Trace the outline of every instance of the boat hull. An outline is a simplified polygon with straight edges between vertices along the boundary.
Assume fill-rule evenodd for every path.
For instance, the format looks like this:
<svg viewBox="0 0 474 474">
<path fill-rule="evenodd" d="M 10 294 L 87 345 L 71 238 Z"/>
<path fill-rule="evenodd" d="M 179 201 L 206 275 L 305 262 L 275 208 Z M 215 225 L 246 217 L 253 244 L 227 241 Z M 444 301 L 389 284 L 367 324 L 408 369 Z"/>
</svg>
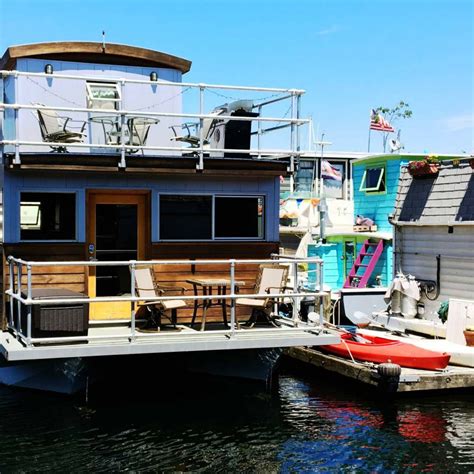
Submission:
<svg viewBox="0 0 474 474">
<path fill-rule="evenodd" d="M 86 389 L 89 382 L 93 385 L 107 380 L 111 382 L 118 380 L 134 381 L 145 380 L 150 377 L 149 368 L 154 367 L 165 377 L 170 377 L 187 371 L 215 376 L 228 377 L 258 381 L 270 385 L 283 350 L 279 348 L 271 349 L 240 350 L 230 351 L 212 351 L 170 354 L 155 354 L 136 356 L 119 356 L 88 358 L 75 358 L 34 361 L 9 362 L 2 358 L 0 365 L 0 384 L 16 387 L 53 392 L 71 395 Z"/>
<path fill-rule="evenodd" d="M 450 357 L 448 354 L 428 350 L 405 343 L 379 337 L 364 335 L 363 338 L 364 342 L 355 341 L 352 334 L 341 334 L 341 344 L 328 345 L 320 347 L 321 351 L 337 355 L 349 359 L 353 358 L 359 361 L 373 362 L 379 364 L 390 362 L 404 367 L 428 370 L 433 370 L 444 369 L 448 364 Z"/>
</svg>

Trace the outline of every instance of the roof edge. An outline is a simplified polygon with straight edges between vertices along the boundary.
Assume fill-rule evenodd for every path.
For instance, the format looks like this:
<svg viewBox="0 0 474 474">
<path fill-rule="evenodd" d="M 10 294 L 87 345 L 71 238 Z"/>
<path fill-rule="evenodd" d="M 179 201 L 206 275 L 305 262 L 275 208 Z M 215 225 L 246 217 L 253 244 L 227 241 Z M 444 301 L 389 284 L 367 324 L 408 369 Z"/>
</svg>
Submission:
<svg viewBox="0 0 474 474">
<path fill-rule="evenodd" d="M 13 69 L 18 58 L 42 58 L 66 60 L 72 60 L 80 62 L 95 62 L 111 64 L 162 67 L 177 69 L 184 74 L 190 70 L 192 64 L 189 60 L 158 51 L 144 48 L 120 44 L 91 42 L 71 41 L 67 42 L 48 42 L 13 46 L 9 46 L 0 60 L 0 69 Z"/>
</svg>

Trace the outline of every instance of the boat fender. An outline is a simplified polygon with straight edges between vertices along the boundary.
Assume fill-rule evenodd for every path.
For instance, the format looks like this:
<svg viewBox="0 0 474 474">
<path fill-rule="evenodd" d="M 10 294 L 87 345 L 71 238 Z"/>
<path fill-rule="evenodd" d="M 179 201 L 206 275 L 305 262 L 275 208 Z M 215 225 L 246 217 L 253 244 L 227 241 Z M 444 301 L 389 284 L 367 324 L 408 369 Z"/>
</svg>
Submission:
<svg viewBox="0 0 474 474">
<path fill-rule="evenodd" d="M 399 365 L 389 362 L 385 363 L 383 363 L 379 365 L 378 365 L 377 369 L 378 373 L 381 377 L 395 377 L 399 378 L 399 377 L 401 373 L 401 368 Z"/>
<path fill-rule="evenodd" d="M 392 363 L 389 361 L 386 363 L 379 364 L 377 368 L 378 378 L 378 388 L 382 393 L 392 394 L 397 392 L 399 384 L 401 372 L 401 368 L 399 365 Z"/>
</svg>

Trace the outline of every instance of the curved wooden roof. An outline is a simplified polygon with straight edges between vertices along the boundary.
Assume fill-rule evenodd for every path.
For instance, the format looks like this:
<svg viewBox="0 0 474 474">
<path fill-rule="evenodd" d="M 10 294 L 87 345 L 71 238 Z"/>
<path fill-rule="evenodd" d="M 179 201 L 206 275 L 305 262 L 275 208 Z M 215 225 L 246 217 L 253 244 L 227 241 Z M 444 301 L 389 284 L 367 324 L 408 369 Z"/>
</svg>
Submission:
<svg viewBox="0 0 474 474">
<path fill-rule="evenodd" d="M 96 63 L 150 67 L 160 67 L 176 69 L 184 74 L 190 70 L 191 61 L 161 52 L 133 46 L 105 43 L 105 51 L 102 43 L 92 42 L 49 42 L 14 46 L 8 47 L 0 61 L 0 69 L 14 69 L 18 58 L 36 58 L 79 62 Z"/>
</svg>

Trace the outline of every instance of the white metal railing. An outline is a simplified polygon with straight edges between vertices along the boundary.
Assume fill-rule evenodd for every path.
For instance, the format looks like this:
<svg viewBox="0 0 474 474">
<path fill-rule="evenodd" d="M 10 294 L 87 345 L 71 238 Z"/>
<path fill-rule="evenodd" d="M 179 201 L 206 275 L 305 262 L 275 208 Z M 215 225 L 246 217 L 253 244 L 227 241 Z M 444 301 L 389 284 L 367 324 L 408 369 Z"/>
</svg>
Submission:
<svg viewBox="0 0 474 474">
<path fill-rule="evenodd" d="M 44 78 L 58 80 L 106 81 L 123 84 L 129 83 L 160 87 L 173 87 L 199 90 L 199 113 L 177 113 L 161 111 L 148 112 L 130 109 L 101 109 L 78 107 L 63 107 L 52 105 L 9 103 L 0 103 L 0 109 L 14 111 L 14 121 L 15 139 L 2 139 L 0 145 L 13 146 L 15 150 L 14 164 L 21 164 L 20 146 L 51 147 L 72 147 L 82 149 L 90 148 L 120 151 L 121 156 L 119 167 L 126 167 L 126 150 L 171 152 L 192 153 L 198 158 L 197 169 L 204 169 L 204 153 L 238 153 L 276 158 L 291 156 L 290 170 L 294 170 L 294 158 L 308 151 L 300 151 L 300 127 L 311 123 L 311 119 L 300 119 L 301 107 L 300 99 L 304 91 L 297 89 L 273 88 L 242 86 L 216 85 L 197 83 L 170 82 L 119 78 L 115 77 L 36 73 L 0 70 L 0 76 L 5 77 L 13 76 L 15 83 L 15 91 L 18 87 L 17 79 L 22 76 Z M 40 110 L 44 109 L 54 110 L 60 112 L 74 112 L 84 114 L 105 114 L 119 118 L 122 125 L 128 117 L 197 119 L 199 123 L 199 146 L 191 147 L 148 145 L 133 145 L 124 141 L 123 126 L 121 143 L 106 144 L 102 143 L 70 143 L 47 141 L 19 140 L 19 110 Z M 257 136 L 257 149 L 206 148 L 203 132 L 203 123 L 204 119 L 248 121 L 257 123 L 257 131 L 251 133 Z M 244 117 L 240 116 L 207 114 L 204 111 L 204 92 L 208 90 L 218 89 L 285 94 L 280 97 L 270 97 L 252 105 L 258 112 L 258 117 Z M 290 128 L 290 148 L 273 149 L 261 147 L 261 136 L 285 128 Z M 285 100 L 291 103 L 286 115 L 278 117 L 261 117 L 263 107 Z M 262 124 L 271 122 L 277 125 L 262 129 Z"/>
<path fill-rule="evenodd" d="M 323 288 L 323 261 L 318 258 L 287 259 L 276 256 L 272 259 L 188 260 L 106 261 L 27 261 L 9 256 L 7 260 L 9 267 L 9 287 L 5 293 L 9 298 L 9 308 L 8 329 L 29 348 L 34 342 L 73 342 L 78 341 L 122 339 L 126 336 L 132 344 L 138 337 L 150 337 L 154 334 L 137 333 L 135 305 L 140 302 L 179 300 L 191 301 L 222 300 L 230 300 L 230 329 L 212 330 L 212 334 L 225 334 L 232 338 L 240 330 L 236 317 L 236 298 L 264 298 L 279 299 L 288 298 L 293 300 L 293 311 L 292 318 L 281 318 L 287 327 L 283 330 L 288 331 L 295 330 L 299 331 L 305 327 L 314 330 L 314 326 L 308 327 L 299 318 L 298 311 L 301 298 L 317 298 L 325 295 L 324 291 L 302 291 L 298 285 L 298 264 L 305 263 L 317 265 L 319 288 Z M 52 337 L 50 338 L 32 338 L 32 308 L 36 305 L 59 305 L 67 303 L 82 304 L 98 303 L 100 302 L 129 302 L 131 306 L 130 319 L 124 319 L 123 322 L 130 321 L 130 333 L 126 335 L 107 334 L 94 336 Z M 62 298 L 34 299 L 32 295 L 32 284 L 33 269 L 40 266 L 50 266 L 112 267 L 125 266 L 130 268 L 130 296 L 110 296 L 74 298 Z M 214 265 L 225 264 L 229 266 L 230 293 L 226 294 L 162 296 L 145 297 L 136 295 L 135 280 L 135 270 L 137 266 L 170 265 Z M 268 293 L 247 293 L 243 295 L 236 292 L 237 287 L 235 271 L 238 266 L 244 264 L 264 264 L 286 264 L 292 267 L 294 280 L 292 291 Z M 24 332 L 22 322 L 22 306 L 26 306 L 26 333 Z M 323 327 L 323 305 L 320 304 L 320 327 Z M 272 329 L 262 329 L 263 332 L 281 331 L 280 327 Z M 188 337 L 196 332 L 182 332 L 179 336 Z M 26 293 L 23 285 L 22 280 L 26 273 Z M 260 329 L 250 329 L 258 332 Z M 15 301 L 17 306 L 15 315 Z"/>
</svg>

